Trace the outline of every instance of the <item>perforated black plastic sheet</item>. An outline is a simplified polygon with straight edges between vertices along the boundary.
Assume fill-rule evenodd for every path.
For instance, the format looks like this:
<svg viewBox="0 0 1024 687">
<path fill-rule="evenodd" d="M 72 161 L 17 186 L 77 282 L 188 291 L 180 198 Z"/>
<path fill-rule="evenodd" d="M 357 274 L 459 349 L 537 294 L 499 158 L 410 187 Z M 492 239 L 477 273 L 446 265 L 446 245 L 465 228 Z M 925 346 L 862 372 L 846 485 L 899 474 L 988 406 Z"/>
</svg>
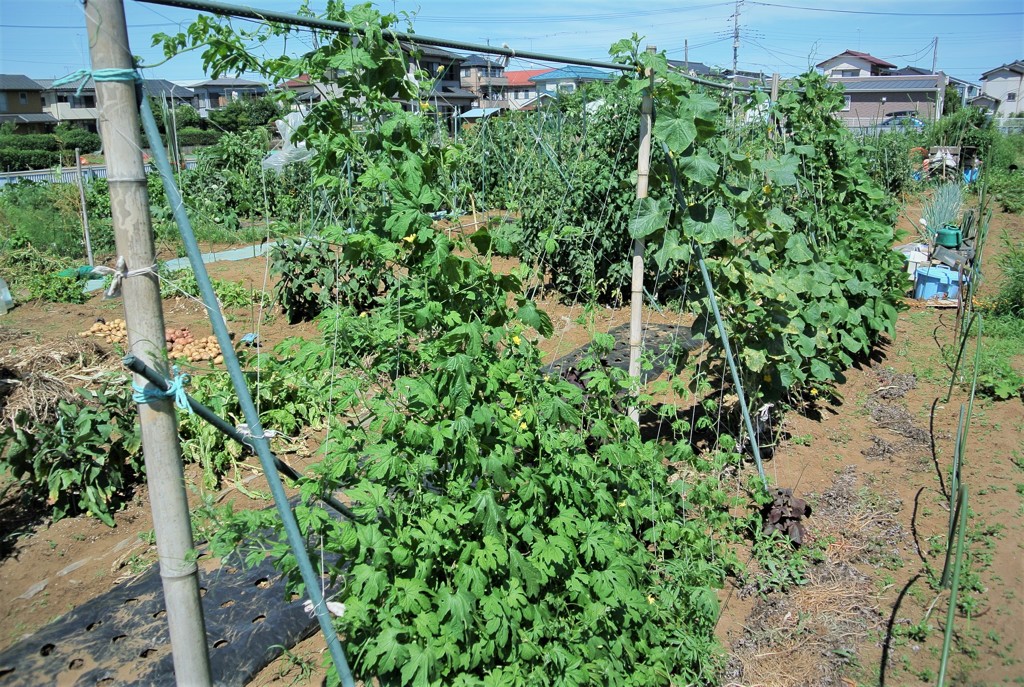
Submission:
<svg viewBox="0 0 1024 687">
<path fill-rule="evenodd" d="M 644 326 L 643 349 L 652 368 L 641 373 L 645 381 L 658 378 L 671 363 L 673 351 L 679 348 L 691 351 L 697 350 L 703 345 L 702 341 L 694 339 L 690 328 L 682 325 L 648 324 Z M 609 366 L 628 370 L 630 353 L 629 338 L 629 323 L 614 328 L 608 332 L 616 340 L 613 348 L 602 360 Z M 574 350 L 547 366 L 546 370 L 563 374 L 575 366 L 590 353 L 592 347 L 588 345 Z"/>
<path fill-rule="evenodd" d="M 160 577 L 155 567 L 135 579 L 124 583 L 82 605 L 32 635 L 0 653 L 0 684 L 14 686 L 62 685 L 115 687 L 121 685 L 175 685 L 174 674 Z M 316 630 L 316 621 L 303 610 L 303 600 L 288 601 L 283 579 L 268 560 L 248 571 L 228 565 L 209 572 L 199 571 L 212 673 L 215 685 L 245 685 L 281 652 L 281 646 L 290 647 Z"/>
</svg>

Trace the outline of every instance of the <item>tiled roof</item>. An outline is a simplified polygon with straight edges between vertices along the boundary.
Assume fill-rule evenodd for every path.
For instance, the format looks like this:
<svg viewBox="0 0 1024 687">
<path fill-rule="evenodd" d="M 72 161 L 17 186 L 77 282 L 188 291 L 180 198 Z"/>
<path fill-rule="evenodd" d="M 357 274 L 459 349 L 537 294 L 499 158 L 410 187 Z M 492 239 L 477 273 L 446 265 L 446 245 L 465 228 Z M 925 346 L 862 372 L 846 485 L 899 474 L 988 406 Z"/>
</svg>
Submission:
<svg viewBox="0 0 1024 687">
<path fill-rule="evenodd" d="M 278 85 L 279 88 L 287 89 L 303 87 L 310 85 L 310 74 L 303 74 L 295 78 L 290 79 Z"/>
<path fill-rule="evenodd" d="M 981 77 L 981 80 L 986 80 L 989 75 L 999 72 L 1004 70 L 1019 74 L 1024 74 L 1024 61 L 1018 60 L 1011 63 L 1002 65 L 994 69 L 984 72 Z"/>
<path fill-rule="evenodd" d="M 253 88 L 266 86 L 262 83 L 240 78 L 219 78 L 199 82 L 192 84 L 191 88 L 214 87 L 248 87 Z"/>
<path fill-rule="evenodd" d="M 402 41 L 400 44 L 404 51 L 418 53 L 421 58 L 430 58 L 448 61 L 462 61 L 459 55 L 437 47 L 418 44 L 411 42 Z"/>
<path fill-rule="evenodd" d="M 861 59 L 875 65 L 886 68 L 896 68 L 896 65 L 866 53 L 852 50 L 847 50 L 816 65 L 818 68 L 833 60 L 845 56 L 849 56 Z"/>
<path fill-rule="evenodd" d="M 35 81 L 24 75 L 16 74 L 0 74 L 0 91 L 38 91 L 42 90 L 41 86 Z"/>
<path fill-rule="evenodd" d="M 192 90 L 164 79 L 146 79 L 144 82 L 144 87 L 148 94 L 165 98 L 169 97 L 176 98 L 190 98 L 195 94 Z"/>
<path fill-rule="evenodd" d="M 695 61 L 691 61 L 687 62 L 683 60 L 668 60 L 669 65 L 680 69 L 684 69 L 688 67 L 689 71 L 698 76 L 709 75 L 711 74 L 711 67 L 703 63 Z"/>
<path fill-rule="evenodd" d="M 597 80 L 606 81 L 612 79 L 610 74 L 590 67 L 582 66 L 569 66 L 555 70 L 528 79 L 532 82 L 560 80 Z"/>
<path fill-rule="evenodd" d="M 6 114 L 0 115 L 0 122 L 31 123 L 57 123 L 58 120 L 48 113 L 23 113 L 19 114 Z"/>
<path fill-rule="evenodd" d="M 893 71 L 893 75 L 902 75 L 906 76 L 913 75 L 924 75 L 933 74 L 930 70 L 918 67 L 909 66 Z"/>
<path fill-rule="evenodd" d="M 891 76 L 862 77 L 848 78 L 831 78 L 830 82 L 842 84 L 847 92 L 857 91 L 862 92 L 918 91 L 934 91 L 940 84 L 942 80 L 941 75 L 920 75 L 911 77 Z"/>
<path fill-rule="evenodd" d="M 501 64 L 477 54 L 472 54 L 462 60 L 462 67 L 480 67 L 501 68 Z"/>
<path fill-rule="evenodd" d="M 508 80 L 508 86 L 514 87 L 517 86 L 525 86 L 532 85 L 531 80 L 533 77 L 553 71 L 552 69 L 532 69 L 534 70 L 505 71 L 504 75 Z"/>
</svg>

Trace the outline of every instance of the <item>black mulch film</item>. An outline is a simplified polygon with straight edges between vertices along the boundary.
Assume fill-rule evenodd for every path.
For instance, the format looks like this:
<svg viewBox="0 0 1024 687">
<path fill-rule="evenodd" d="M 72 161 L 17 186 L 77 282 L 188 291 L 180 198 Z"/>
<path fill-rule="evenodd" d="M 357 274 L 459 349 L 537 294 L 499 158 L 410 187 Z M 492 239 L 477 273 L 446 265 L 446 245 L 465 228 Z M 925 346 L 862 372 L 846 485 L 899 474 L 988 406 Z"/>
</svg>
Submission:
<svg viewBox="0 0 1024 687">
<path fill-rule="evenodd" d="M 61 685 L 113 687 L 123 685 L 175 685 L 175 681 L 161 581 L 155 565 L 139 577 L 119 585 L 84 604 L 44 628 L 0 653 L 0 684 L 7 686 Z M 268 559 L 253 569 L 225 567 L 199 574 L 213 682 L 219 686 L 244 686 L 285 648 L 293 646 L 314 630 L 317 622 L 303 610 L 303 600 L 286 601 L 284 580 Z"/>
<path fill-rule="evenodd" d="M 0 684 L 7 686 L 67 685 L 77 687 L 116 687 L 124 685 L 175 685 L 175 681 L 161 581 L 156 566 L 84 604 L 0 653 Z M 287 602 L 284 581 L 269 559 L 249 570 L 227 566 L 211 571 L 200 571 L 200 583 L 213 681 L 219 687 L 243 686 L 283 651 L 314 632 L 318 623 L 303 610 L 304 599 Z M 665 371 L 674 345 L 695 351 L 703 343 L 693 339 L 689 327 L 656 324 L 645 326 L 644 348 L 653 367 L 644 373 L 647 379 L 655 379 Z M 611 329 L 616 343 L 604 362 L 610 366 L 629 369 L 629 324 Z M 555 361 L 546 369 L 565 374 L 590 351 L 587 345 Z"/>
<path fill-rule="evenodd" d="M 657 379 L 671 362 L 673 349 L 680 348 L 693 352 L 703 346 L 703 341 L 695 340 L 689 327 L 681 325 L 645 324 L 643 336 L 643 351 L 652 366 L 650 370 L 642 370 L 641 376 L 645 381 Z M 630 351 L 629 340 L 630 325 L 627 323 L 611 329 L 608 333 L 614 337 L 615 343 L 611 351 L 603 360 L 607 365 L 628 371 Z M 544 368 L 550 372 L 557 372 L 564 375 L 578 364 L 590 351 L 590 346 L 584 346 L 569 353 Z"/>
</svg>

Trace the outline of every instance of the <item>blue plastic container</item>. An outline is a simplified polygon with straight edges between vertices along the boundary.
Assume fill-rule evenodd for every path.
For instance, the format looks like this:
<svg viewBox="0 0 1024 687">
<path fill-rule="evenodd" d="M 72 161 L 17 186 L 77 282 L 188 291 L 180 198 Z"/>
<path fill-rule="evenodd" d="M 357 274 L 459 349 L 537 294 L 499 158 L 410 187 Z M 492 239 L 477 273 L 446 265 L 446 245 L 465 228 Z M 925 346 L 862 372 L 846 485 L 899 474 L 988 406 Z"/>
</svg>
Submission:
<svg viewBox="0 0 1024 687">
<path fill-rule="evenodd" d="M 961 285 L 958 273 L 943 265 L 938 266 L 920 267 L 915 272 L 915 289 L 914 296 L 918 299 L 953 299 L 957 298 Z"/>
</svg>

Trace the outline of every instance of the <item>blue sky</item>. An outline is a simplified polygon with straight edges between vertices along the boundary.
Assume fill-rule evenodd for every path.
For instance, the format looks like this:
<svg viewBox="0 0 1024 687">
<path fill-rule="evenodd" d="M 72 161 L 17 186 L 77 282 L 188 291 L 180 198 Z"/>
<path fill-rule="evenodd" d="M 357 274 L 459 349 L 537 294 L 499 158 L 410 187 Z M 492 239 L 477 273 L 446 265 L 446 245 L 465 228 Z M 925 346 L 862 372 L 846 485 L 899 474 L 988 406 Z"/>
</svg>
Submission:
<svg viewBox="0 0 1024 687">
<path fill-rule="evenodd" d="M 740 6 L 739 68 L 792 75 L 846 49 L 862 50 L 899 65 L 932 66 L 932 39 L 938 36 L 938 67 L 947 73 L 976 83 L 983 71 L 1024 57 L 1024 0 L 745 0 Z M 520 0 L 516 2 L 488 2 L 461 0 L 384 0 L 376 3 L 381 10 L 413 13 L 415 32 L 425 35 L 575 57 L 606 59 L 608 47 L 616 40 L 637 33 L 675 59 L 683 59 L 684 41 L 688 40 L 690 60 L 731 67 L 734 2 L 721 0 L 649 0 L 644 3 L 603 0 Z M 43 78 L 59 77 L 89 64 L 83 12 L 80 0 L 0 0 L 0 72 Z M 150 45 L 153 32 L 175 33 L 197 15 L 193 12 L 126 0 L 131 48 L 147 65 L 161 61 L 163 55 Z M 145 73 L 149 77 L 196 81 L 204 77 L 198 55 L 189 53 Z M 296 10 L 299 0 L 249 0 L 253 7 L 288 12 Z M 547 65 L 521 63 L 513 66 L 528 68 Z M 312 7 L 323 7 L 323 0 L 313 0 Z"/>
</svg>

